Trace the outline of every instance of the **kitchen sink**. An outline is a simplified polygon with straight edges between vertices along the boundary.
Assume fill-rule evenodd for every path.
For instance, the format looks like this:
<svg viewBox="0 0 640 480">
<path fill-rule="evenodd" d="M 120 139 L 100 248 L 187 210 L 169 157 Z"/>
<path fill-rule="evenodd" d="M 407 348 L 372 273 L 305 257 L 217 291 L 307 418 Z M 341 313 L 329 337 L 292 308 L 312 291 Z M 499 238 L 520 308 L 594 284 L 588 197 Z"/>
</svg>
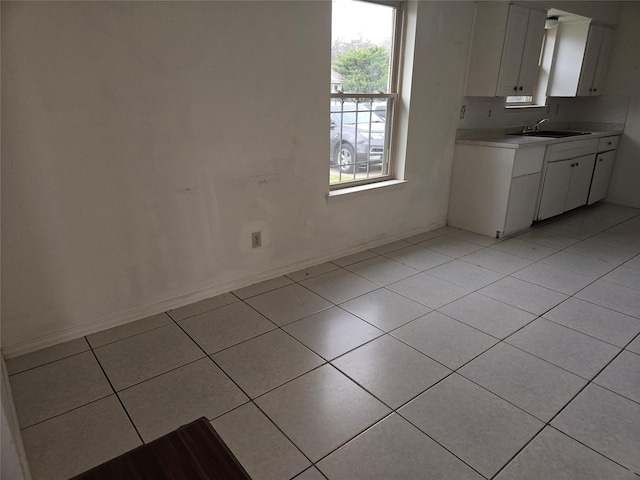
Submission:
<svg viewBox="0 0 640 480">
<path fill-rule="evenodd" d="M 553 138 L 560 138 L 576 136 L 584 135 L 588 135 L 592 132 L 561 131 L 545 130 L 540 130 L 540 131 L 513 133 L 509 135 L 526 136 L 542 137 Z"/>
</svg>

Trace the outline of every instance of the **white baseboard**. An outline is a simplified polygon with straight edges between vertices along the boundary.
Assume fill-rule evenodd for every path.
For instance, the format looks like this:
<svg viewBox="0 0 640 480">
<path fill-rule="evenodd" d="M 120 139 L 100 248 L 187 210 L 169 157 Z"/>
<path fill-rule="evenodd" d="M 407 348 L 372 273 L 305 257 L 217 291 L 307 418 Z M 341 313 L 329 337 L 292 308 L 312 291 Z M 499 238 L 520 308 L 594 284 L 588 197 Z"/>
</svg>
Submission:
<svg viewBox="0 0 640 480">
<path fill-rule="evenodd" d="M 12 358 L 61 343 L 125 324 L 177 308 L 273 278 L 291 273 L 367 249 L 372 248 L 434 229 L 445 225 L 445 220 L 433 225 L 426 229 L 422 228 L 399 235 L 389 235 L 384 238 L 363 244 L 357 247 L 334 252 L 330 254 L 309 259 L 282 267 L 268 270 L 252 276 L 239 279 L 223 284 L 217 284 L 201 290 L 153 304 L 98 318 L 89 323 L 56 332 L 2 348 L 2 354 L 7 358 Z"/>
</svg>

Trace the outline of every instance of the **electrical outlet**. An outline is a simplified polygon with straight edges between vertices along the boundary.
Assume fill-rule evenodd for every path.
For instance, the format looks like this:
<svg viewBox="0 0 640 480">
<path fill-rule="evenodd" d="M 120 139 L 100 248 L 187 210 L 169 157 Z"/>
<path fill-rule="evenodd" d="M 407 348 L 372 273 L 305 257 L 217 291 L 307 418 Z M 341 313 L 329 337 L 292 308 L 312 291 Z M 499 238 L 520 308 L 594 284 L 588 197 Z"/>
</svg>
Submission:
<svg viewBox="0 0 640 480">
<path fill-rule="evenodd" d="M 251 234 L 252 240 L 252 248 L 256 248 L 261 247 L 261 233 L 260 231 L 258 232 L 254 232 Z"/>
<path fill-rule="evenodd" d="M 490 107 L 488 110 L 488 118 L 491 118 L 492 116 L 492 110 Z"/>
<path fill-rule="evenodd" d="M 461 107 L 459 119 L 461 119 L 461 120 L 465 118 L 466 109 L 466 105 L 462 105 Z"/>
</svg>

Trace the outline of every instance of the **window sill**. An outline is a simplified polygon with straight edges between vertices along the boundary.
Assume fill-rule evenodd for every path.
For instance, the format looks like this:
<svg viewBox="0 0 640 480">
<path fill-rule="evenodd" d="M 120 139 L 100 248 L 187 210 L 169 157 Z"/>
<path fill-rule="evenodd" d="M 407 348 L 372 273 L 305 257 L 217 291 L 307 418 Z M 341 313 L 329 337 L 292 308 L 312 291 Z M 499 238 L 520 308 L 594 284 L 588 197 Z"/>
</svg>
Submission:
<svg viewBox="0 0 640 480">
<path fill-rule="evenodd" d="M 330 191 L 327 196 L 329 198 L 337 197 L 341 197 L 345 195 L 366 191 L 370 191 L 376 189 L 398 185 L 402 184 L 407 183 L 407 180 L 401 180 L 393 179 L 395 180 L 390 180 L 361 185 L 350 187 L 343 188 Z"/>
</svg>

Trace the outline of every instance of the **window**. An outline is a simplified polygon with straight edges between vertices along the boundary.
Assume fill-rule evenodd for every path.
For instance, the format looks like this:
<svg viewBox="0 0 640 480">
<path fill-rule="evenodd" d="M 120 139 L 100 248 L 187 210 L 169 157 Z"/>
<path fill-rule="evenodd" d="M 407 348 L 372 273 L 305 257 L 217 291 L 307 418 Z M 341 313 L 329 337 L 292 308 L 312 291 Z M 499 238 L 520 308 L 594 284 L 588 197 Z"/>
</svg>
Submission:
<svg viewBox="0 0 640 480">
<path fill-rule="evenodd" d="M 505 107 L 530 106 L 543 106 L 546 102 L 546 93 L 551 65 L 553 58 L 556 40 L 556 29 L 557 23 L 553 24 L 546 25 L 538 66 L 538 72 L 537 79 L 533 96 L 506 96 Z"/>
<path fill-rule="evenodd" d="M 344 0 L 332 0 L 332 32 L 330 104 L 330 147 L 329 182 L 331 189 L 389 179 L 393 175 L 392 160 L 395 116 L 398 94 L 399 49 L 402 30 L 403 11 L 401 2 Z"/>
</svg>

